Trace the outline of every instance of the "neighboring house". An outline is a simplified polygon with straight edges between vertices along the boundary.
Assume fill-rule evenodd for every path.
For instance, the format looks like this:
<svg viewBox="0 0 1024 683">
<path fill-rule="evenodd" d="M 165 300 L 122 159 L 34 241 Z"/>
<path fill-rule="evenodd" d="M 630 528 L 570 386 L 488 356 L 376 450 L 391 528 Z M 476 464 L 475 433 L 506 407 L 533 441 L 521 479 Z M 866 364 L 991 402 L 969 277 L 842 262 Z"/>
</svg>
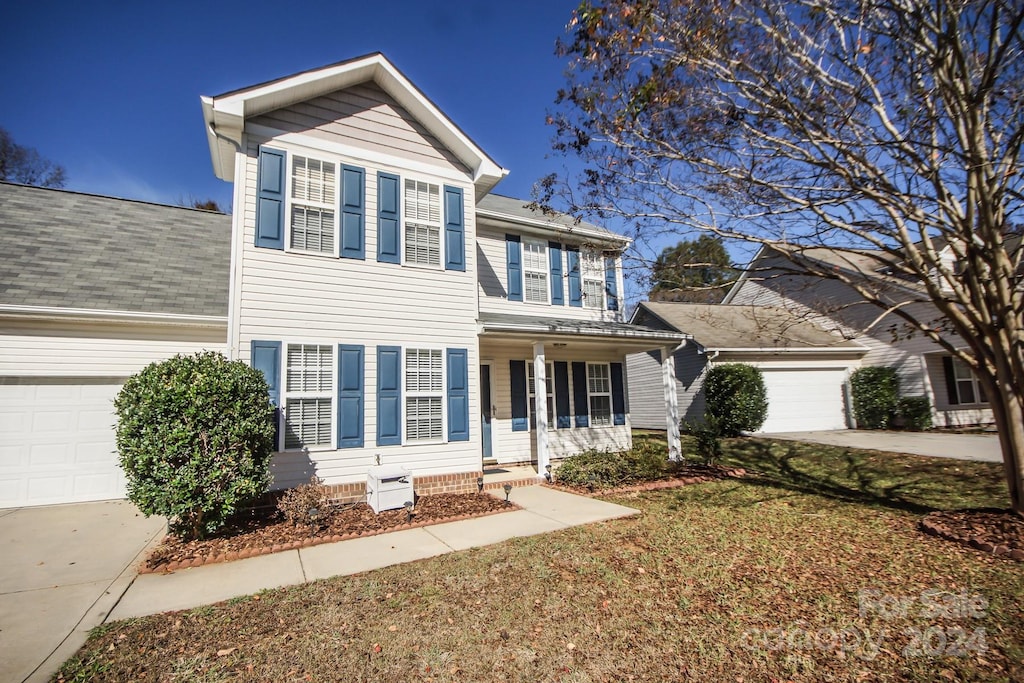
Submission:
<svg viewBox="0 0 1024 683">
<path fill-rule="evenodd" d="M 837 280 L 796 273 L 792 261 L 776 249 L 764 246 L 725 298 L 725 303 L 780 307 L 868 348 L 861 365 L 892 367 L 899 371 L 901 396 L 928 396 L 932 406 L 934 425 L 944 427 L 990 423 L 993 418 L 980 386 L 970 369 L 943 348 L 920 333 L 912 333 L 904 321 L 891 313 L 883 316 L 880 308 L 868 303 L 851 287 Z M 817 266 L 838 270 L 882 294 L 886 300 L 903 307 L 920 320 L 929 321 L 956 349 L 967 345 L 947 328 L 945 318 L 929 300 L 920 282 L 894 275 L 899 269 L 879 266 L 879 257 L 816 248 L 801 251 L 795 258 L 813 261 Z M 947 247 L 940 257 L 952 259 L 951 250 Z"/>
<path fill-rule="evenodd" d="M 111 402 L 124 380 L 150 363 L 180 353 L 226 349 L 231 219 L 223 214 L 54 190 L 0 183 L 0 400 L 0 507 L 81 501 L 124 497 L 125 489 L 116 453 Z"/>
<path fill-rule="evenodd" d="M 215 174 L 234 184 L 233 217 L 143 204 L 157 216 L 124 216 L 138 203 L 92 197 L 81 199 L 103 205 L 54 213 L 50 208 L 82 195 L 18 187 L 11 191 L 35 194 L 36 220 L 55 235 L 33 243 L 33 227 L 24 228 L 28 245 L 5 248 L 6 271 L 47 269 L 55 283 L 51 299 L 24 299 L 23 305 L 132 311 L 130 323 L 101 317 L 87 329 L 56 329 L 55 354 L 62 355 L 92 337 L 99 338 L 111 365 L 94 368 L 105 379 L 91 412 L 77 419 L 106 440 L 92 450 L 103 455 L 102 476 L 114 477 L 110 401 L 123 379 L 151 360 L 201 348 L 217 348 L 262 370 L 278 410 L 278 443 L 272 466 L 275 489 L 303 483 L 316 473 L 344 500 L 362 497 L 368 468 L 378 462 L 411 469 L 418 493 L 474 490 L 486 464 L 533 463 L 541 474 L 550 462 L 587 448 L 627 448 L 631 443 L 625 355 L 680 344 L 683 334 L 625 324 L 621 318 L 621 253 L 630 241 L 600 227 L 529 209 L 525 202 L 490 193 L 506 173 L 379 53 L 201 100 Z M 32 439 L 46 440 L 47 390 L 33 389 L 38 404 L 25 408 L 26 391 L 7 392 L 0 419 L 18 424 L 25 437 L 1 437 L 3 506 L 120 495 L 116 486 L 82 496 L 36 495 L 45 479 L 71 478 L 71 464 L 46 455 L 20 456 Z M 80 393 L 87 362 L 69 354 L 64 370 L 53 357 L 37 360 L 41 332 L 24 339 L 0 338 L 0 388 L 19 387 L 29 357 L 37 375 L 58 375 Z M 128 363 L 114 325 L 131 325 L 123 336 L 154 335 L 147 315 L 174 333 L 176 341 Z M 84 439 L 67 438 L 65 452 L 79 451 Z M 12 224 L 34 218 L 26 211 L 2 219 Z M 18 457 L 21 470 L 5 473 Z M 96 290 L 89 278 L 110 289 Z"/>
<path fill-rule="evenodd" d="M 851 370 L 859 366 L 867 348 L 829 332 L 781 308 L 665 302 L 641 302 L 635 311 L 631 323 L 684 333 L 690 338 L 672 354 L 673 380 L 679 400 L 679 417 L 685 421 L 701 421 L 705 410 L 703 382 L 707 369 L 716 364 L 740 362 L 754 365 L 762 370 L 768 398 L 768 414 L 761 431 L 766 433 L 826 429 L 843 429 L 848 425 L 844 386 Z M 628 356 L 629 393 L 632 421 L 636 428 L 666 429 L 664 369 L 660 352 L 653 351 Z"/>
</svg>

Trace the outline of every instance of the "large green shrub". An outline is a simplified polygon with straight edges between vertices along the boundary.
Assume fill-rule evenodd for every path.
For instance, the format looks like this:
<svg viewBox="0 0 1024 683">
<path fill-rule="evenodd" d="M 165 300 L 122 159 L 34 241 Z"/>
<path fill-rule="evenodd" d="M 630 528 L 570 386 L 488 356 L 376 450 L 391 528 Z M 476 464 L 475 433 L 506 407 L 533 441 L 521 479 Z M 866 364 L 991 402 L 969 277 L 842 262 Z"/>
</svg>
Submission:
<svg viewBox="0 0 1024 683">
<path fill-rule="evenodd" d="M 898 399 L 898 413 L 902 420 L 904 429 L 912 431 L 924 431 L 932 428 L 932 417 L 930 399 L 926 396 L 911 396 Z"/>
<path fill-rule="evenodd" d="M 703 385 L 705 396 L 707 416 L 717 424 L 717 432 L 723 436 L 738 436 L 742 431 L 750 432 L 759 430 L 766 418 L 768 405 L 766 391 L 761 371 L 753 366 L 740 363 L 732 363 L 713 366 L 707 373 Z"/>
<path fill-rule="evenodd" d="M 171 531 L 187 538 L 199 538 L 220 528 L 228 516 L 246 502 L 266 491 L 269 483 L 269 460 L 273 447 L 274 427 L 267 385 L 261 372 L 239 361 L 229 361 L 219 353 L 205 352 L 190 356 L 181 356 L 151 364 L 125 383 L 114 402 L 118 420 L 116 435 L 120 464 L 126 474 L 129 499 L 146 515 L 159 514 L 169 518 Z"/>
<path fill-rule="evenodd" d="M 594 488 L 610 488 L 634 483 L 661 479 L 666 476 L 668 466 L 667 455 L 663 444 L 638 439 L 631 450 L 620 452 L 614 452 L 590 449 L 564 459 L 555 473 L 556 480 L 567 485 Z"/>
<path fill-rule="evenodd" d="M 850 379 L 854 415 L 859 429 L 883 429 L 888 427 L 893 417 L 897 413 L 899 397 L 899 379 L 896 369 L 885 367 L 865 367 L 852 372 Z"/>
</svg>

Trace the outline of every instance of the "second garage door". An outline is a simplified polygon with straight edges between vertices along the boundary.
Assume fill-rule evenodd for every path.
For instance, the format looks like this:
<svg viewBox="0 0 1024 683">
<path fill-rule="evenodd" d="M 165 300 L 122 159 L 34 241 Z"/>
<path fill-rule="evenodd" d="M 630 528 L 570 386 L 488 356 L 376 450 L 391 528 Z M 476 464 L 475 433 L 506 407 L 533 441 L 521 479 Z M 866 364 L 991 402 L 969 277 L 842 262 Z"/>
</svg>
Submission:
<svg viewBox="0 0 1024 683">
<path fill-rule="evenodd" d="M 125 482 L 117 460 L 114 431 L 115 417 L 112 402 L 121 386 L 110 381 L 73 378 L 56 378 L 38 381 L 21 379 L 14 383 L 0 383 L 0 508 L 121 498 L 125 496 Z"/>
<path fill-rule="evenodd" d="M 844 369 L 762 369 L 768 397 L 768 415 L 761 431 L 766 433 L 800 431 L 847 429 L 844 409 L 843 388 L 846 374 Z"/>
</svg>

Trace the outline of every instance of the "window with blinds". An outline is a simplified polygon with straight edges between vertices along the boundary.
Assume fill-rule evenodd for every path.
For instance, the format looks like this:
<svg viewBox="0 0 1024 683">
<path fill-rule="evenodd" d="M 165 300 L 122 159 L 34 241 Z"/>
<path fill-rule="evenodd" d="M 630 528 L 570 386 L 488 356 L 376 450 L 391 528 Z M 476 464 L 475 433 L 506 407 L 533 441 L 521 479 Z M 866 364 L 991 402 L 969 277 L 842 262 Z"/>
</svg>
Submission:
<svg viewBox="0 0 1024 683">
<path fill-rule="evenodd" d="M 337 187 L 335 164 L 292 154 L 291 184 L 290 245 L 293 249 L 333 254 L 335 249 L 335 207 Z"/>
<path fill-rule="evenodd" d="M 522 239 L 523 263 L 524 297 L 526 302 L 548 303 L 549 299 L 548 288 L 548 279 L 549 267 L 546 242 L 532 239 Z"/>
<path fill-rule="evenodd" d="M 405 240 L 405 263 L 436 266 L 441 266 L 441 256 L 440 239 L 442 218 L 441 211 L 440 186 L 406 178 L 403 209 L 405 224 L 404 236 Z"/>
<path fill-rule="evenodd" d="M 443 439 L 443 392 L 444 388 L 442 351 L 438 349 L 405 349 L 406 441 L 422 440 L 439 441 Z"/>
<path fill-rule="evenodd" d="M 333 423 L 333 347 L 328 345 L 289 344 L 286 353 L 285 390 L 285 450 L 291 450 L 319 446 L 328 446 L 332 445 Z"/>
</svg>

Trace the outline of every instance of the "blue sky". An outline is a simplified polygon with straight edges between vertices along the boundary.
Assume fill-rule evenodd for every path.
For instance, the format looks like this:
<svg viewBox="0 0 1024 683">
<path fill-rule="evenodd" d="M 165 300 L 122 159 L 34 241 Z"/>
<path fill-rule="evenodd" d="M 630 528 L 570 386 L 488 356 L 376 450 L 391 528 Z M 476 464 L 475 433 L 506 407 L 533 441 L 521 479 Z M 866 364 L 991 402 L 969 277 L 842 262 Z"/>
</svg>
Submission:
<svg viewBox="0 0 1024 683">
<path fill-rule="evenodd" d="M 0 45 L 0 122 L 20 144 L 37 148 L 44 156 L 67 167 L 68 189 L 168 203 L 192 196 L 230 205 L 231 186 L 214 178 L 198 99 L 371 52 L 382 51 L 492 157 L 512 173 L 495 191 L 528 198 L 534 181 L 562 164 L 549 158 L 551 129 L 543 122 L 563 81 L 561 61 L 554 55 L 554 42 L 562 34 L 577 0 L 529 0 L 501 3 L 486 0 L 281 2 L 219 0 L 214 2 L 67 2 L 9 2 L 0 11 L 5 36 Z"/>
</svg>

